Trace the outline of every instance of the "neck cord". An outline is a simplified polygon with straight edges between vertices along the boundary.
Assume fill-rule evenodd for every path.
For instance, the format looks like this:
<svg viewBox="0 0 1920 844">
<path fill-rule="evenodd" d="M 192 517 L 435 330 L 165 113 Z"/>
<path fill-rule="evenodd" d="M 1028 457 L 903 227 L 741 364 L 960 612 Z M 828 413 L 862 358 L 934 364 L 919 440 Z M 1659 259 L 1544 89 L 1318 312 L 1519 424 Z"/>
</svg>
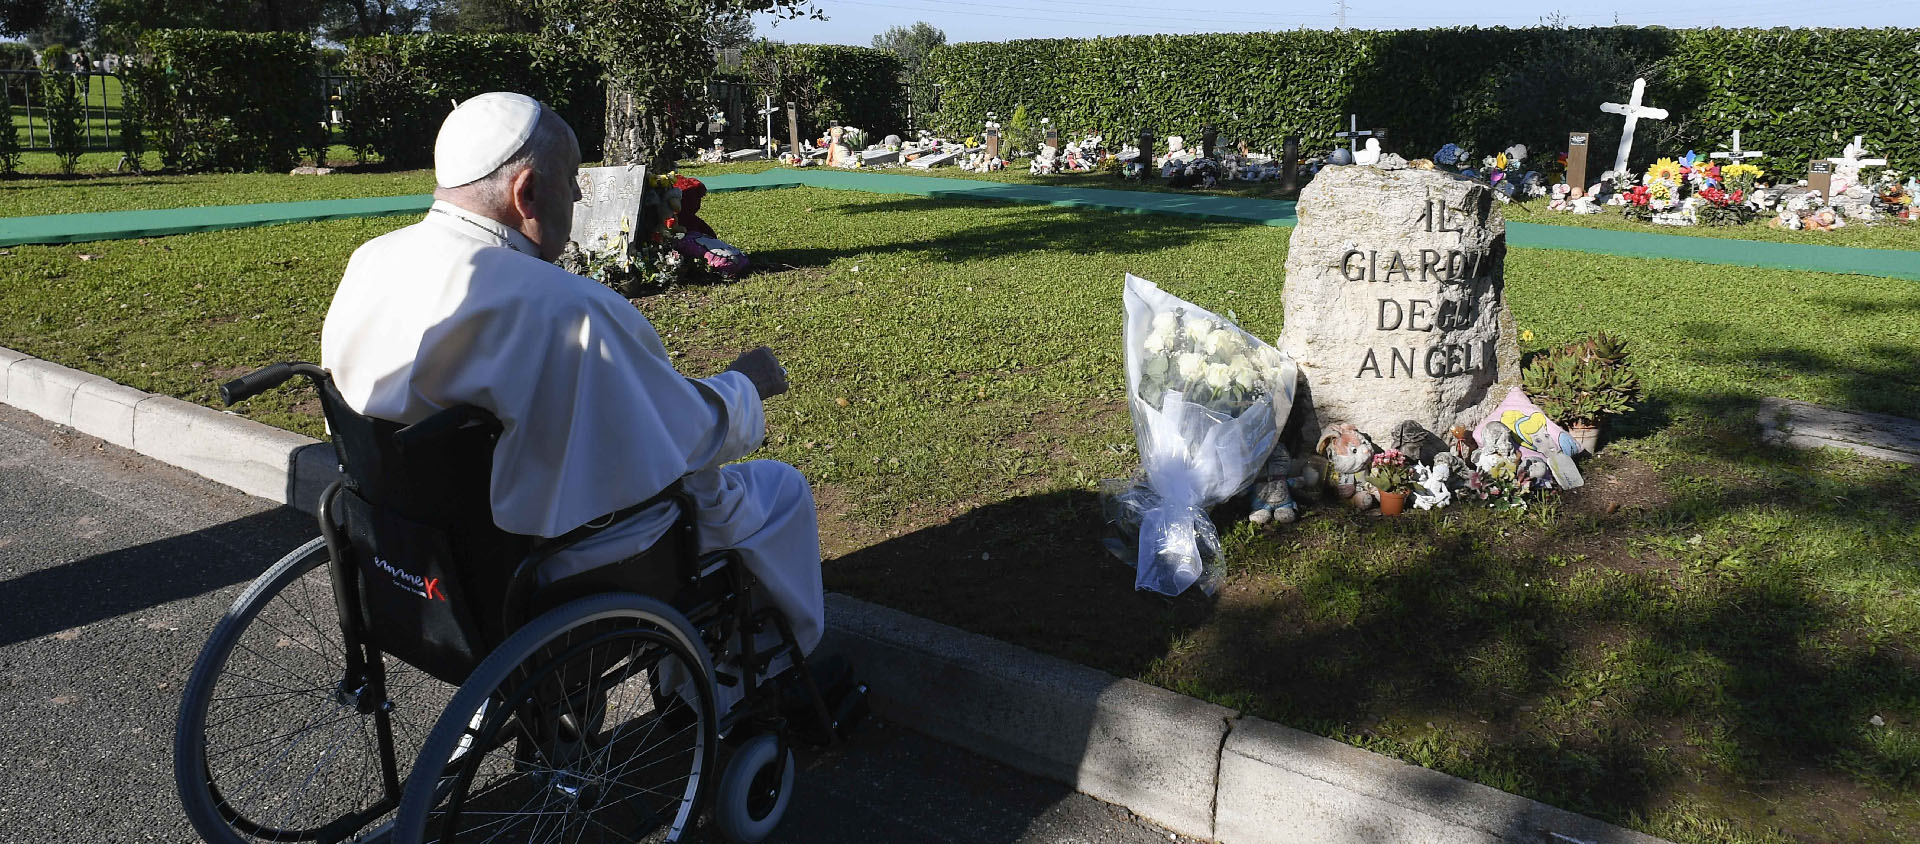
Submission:
<svg viewBox="0 0 1920 844">
<path fill-rule="evenodd" d="M 486 226 L 463 215 L 454 213 L 439 207 L 430 207 L 430 212 L 444 215 L 464 223 L 487 234 L 494 240 L 503 241 L 499 244 L 522 254 L 528 254 L 514 243 L 512 239 Z"/>
</svg>

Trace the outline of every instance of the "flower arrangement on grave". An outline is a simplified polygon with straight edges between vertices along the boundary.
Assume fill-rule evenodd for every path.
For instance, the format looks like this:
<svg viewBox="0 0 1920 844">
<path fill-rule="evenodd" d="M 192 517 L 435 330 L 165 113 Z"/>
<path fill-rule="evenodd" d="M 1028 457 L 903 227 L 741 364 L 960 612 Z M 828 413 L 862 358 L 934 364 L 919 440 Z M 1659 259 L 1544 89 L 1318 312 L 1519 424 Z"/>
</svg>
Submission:
<svg viewBox="0 0 1920 844">
<path fill-rule="evenodd" d="M 592 279 L 627 296 L 644 287 L 666 287 L 690 277 L 733 278 L 745 270 L 749 263 L 744 253 L 721 240 L 697 213 L 706 189 L 701 181 L 675 173 L 648 176 L 642 198 L 640 224 L 625 219 L 617 236 L 592 245 L 570 243 L 556 263 L 571 272 Z"/>
<path fill-rule="evenodd" d="M 1533 478 L 1520 474 L 1518 464 L 1512 461 L 1492 463 L 1489 469 L 1474 469 L 1468 473 L 1464 486 L 1465 493 L 1475 499 L 1486 502 L 1489 507 L 1498 510 L 1525 510 L 1528 506 L 1527 495 L 1534 491 Z"/>
<path fill-rule="evenodd" d="M 1584 450 L 1591 451 L 1598 436 L 1599 428 L 1607 418 L 1628 412 L 1642 395 L 1642 389 L 1629 359 L 1626 341 L 1605 332 L 1598 332 L 1585 339 L 1532 357 L 1522 371 L 1522 389 L 1550 419 L 1567 426 L 1571 435 Z"/>
<path fill-rule="evenodd" d="M 1881 170 L 1873 186 L 1873 194 L 1872 207 L 1893 219 L 1907 221 L 1915 219 L 1914 199 L 1912 189 L 1916 184 L 1911 180 L 1903 184 L 1900 179 L 1901 173 L 1891 169 Z"/>
<path fill-rule="evenodd" d="M 1247 489 L 1267 466 L 1292 405 L 1298 373 L 1293 361 L 1225 318 L 1162 291 L 1150 282 L 1128 275 L 1125 291 L 1126 323 L 1124 342 L 1129 399 L 1142 469 L 1137 481 L 1109 484 L 1109 508 L 1126 515 L 1117 522 L 1137 525 L 1136 588 L 1175 596 L 1196 583 L 1210 594 L 1217 584 L 1214 573 L 1221 554 L 1217 532 L 1207 513 L 1211 507 Z"/>
<path fill-rule="evenodd" d="M 1365 481 L 1376 491 L 1383 515 L 1398 515 L 1404 507 L 1407 495 L 1412 489 L 1414 479 L 1405 453 L 1397 449 L 1391 448 L 1372 455 Z"/>
<path fill-rule="evenodd" d="M 1752 196 L 1764 171 L 1759 166 L 1739 161 L 1719 168 L 1721 184 L 1726 188 L 1740 193 L 1748 197 Z"/>
</svg>

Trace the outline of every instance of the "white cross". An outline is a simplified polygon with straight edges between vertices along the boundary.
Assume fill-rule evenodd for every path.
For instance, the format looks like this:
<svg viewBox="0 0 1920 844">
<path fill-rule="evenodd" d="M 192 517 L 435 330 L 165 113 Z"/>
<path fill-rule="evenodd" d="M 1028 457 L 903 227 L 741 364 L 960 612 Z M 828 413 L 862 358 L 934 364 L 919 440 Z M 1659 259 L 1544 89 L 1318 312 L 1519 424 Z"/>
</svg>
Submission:
<svg viewBox="0 0 1920 844">
<path fill-rule="evenodd" d="M 1350 139 L 1351 152 L 1359 152 L 1359 138 L 1372 136 L 1373 132 L 1369 130 L 1363 131 L 1357 129 L 1357 115 L 1350 114 L 1350 130 L 1346 132 L 1336 132 L 1334 137 Z"/>
<path fill-rule="evenodd" d="M 772 134 L 772 119 L 777 110 L 773 104 L 772 98 L 769 94 L 766 98 L 766 106 L 759 112 L 765 117 L 766 127 L 765 142 L 767 146 L 767 154 L 770 159 L 776 157 L 777 149 Z M 795 155 L 800 151 L 795 150 Z"/>
<path fill-rule="evenodd" d="M 1709 158 L 1734 160 L 1758 158 L 1764 155 L 1759 151 L 1744 151 L 1741 146 L 1741 131 L 1737 129 L 1733 131 L 1732 152 L 1723 151 L 1711 153 Z"/>
<path fill-rule="evenodd" d="M 1865 153 L 1863 142 L 1863 136 L 1855 135 L 1852 144 L 1843 150 L 1843 157 L 1826 159 L 1836 164 L 1847 163 L 1863 166 L 1884 166 L 1889 162 L 1884 158 L 1861 158 Z"/>
<path fill-rule="evenodd" d="M 1643 106 L 1642 99 L 1646 84 L 1644 78 L 1636 78 L 1630 99 L 1627 104 L 1603 103 L 1599 108 L 1604 112 L 1624 115 L 1626 119 L 1613 168 L 1614 173 L 1625 173 L 1638 120 L 1643 117 L 1654 120 L 1662 120 L 1668 117 L 1667 110 Z"/>
</svg>

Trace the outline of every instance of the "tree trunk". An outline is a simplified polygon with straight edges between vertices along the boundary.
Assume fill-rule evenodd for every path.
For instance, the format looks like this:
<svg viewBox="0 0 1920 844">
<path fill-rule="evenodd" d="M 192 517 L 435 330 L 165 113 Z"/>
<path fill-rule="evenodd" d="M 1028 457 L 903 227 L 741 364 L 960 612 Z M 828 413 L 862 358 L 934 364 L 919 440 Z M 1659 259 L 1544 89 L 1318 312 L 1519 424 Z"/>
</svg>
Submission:
<svg viewBox="0 0 1920 844">
<path fill-rule="evenodd" d="M 607 87 L 606 134 L 604 141 L 604 164 L 609 166 L 644 164 L 650 173 L 664 173 L 672 171 L 677 159 L 672 141 L 670 123 L 659 108 L 649 109 L 640 107 L 640 96 L 629 90 L 622 90 L 618 84 L 610 80 Z"/>
</svg>

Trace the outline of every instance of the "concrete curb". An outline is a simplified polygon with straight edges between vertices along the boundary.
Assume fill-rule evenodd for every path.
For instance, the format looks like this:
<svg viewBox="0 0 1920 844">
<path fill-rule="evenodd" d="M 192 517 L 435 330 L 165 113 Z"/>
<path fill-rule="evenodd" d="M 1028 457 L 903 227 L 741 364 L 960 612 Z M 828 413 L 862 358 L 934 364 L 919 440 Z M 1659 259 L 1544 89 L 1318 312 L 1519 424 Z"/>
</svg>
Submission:
<svg viewBox="0 0 1920 844">
<path fill-rule="evenodd" d="M 881 716 L 1020 769 L 1062 782 L 1187 836 L 1227 844 L 1429 844 L 1664 844 L 1662 840 L 1195 699 L 838 594 L 827 595 L 828 631 L 822 649 L 849 655 L 872 690 L 874 707 Z M 332 446 L 231 414 L 140 391 L 0 347 L 0 402 L 260 497 L 312 512 L 320 492 L 339 475 Z"/>
</svg>

